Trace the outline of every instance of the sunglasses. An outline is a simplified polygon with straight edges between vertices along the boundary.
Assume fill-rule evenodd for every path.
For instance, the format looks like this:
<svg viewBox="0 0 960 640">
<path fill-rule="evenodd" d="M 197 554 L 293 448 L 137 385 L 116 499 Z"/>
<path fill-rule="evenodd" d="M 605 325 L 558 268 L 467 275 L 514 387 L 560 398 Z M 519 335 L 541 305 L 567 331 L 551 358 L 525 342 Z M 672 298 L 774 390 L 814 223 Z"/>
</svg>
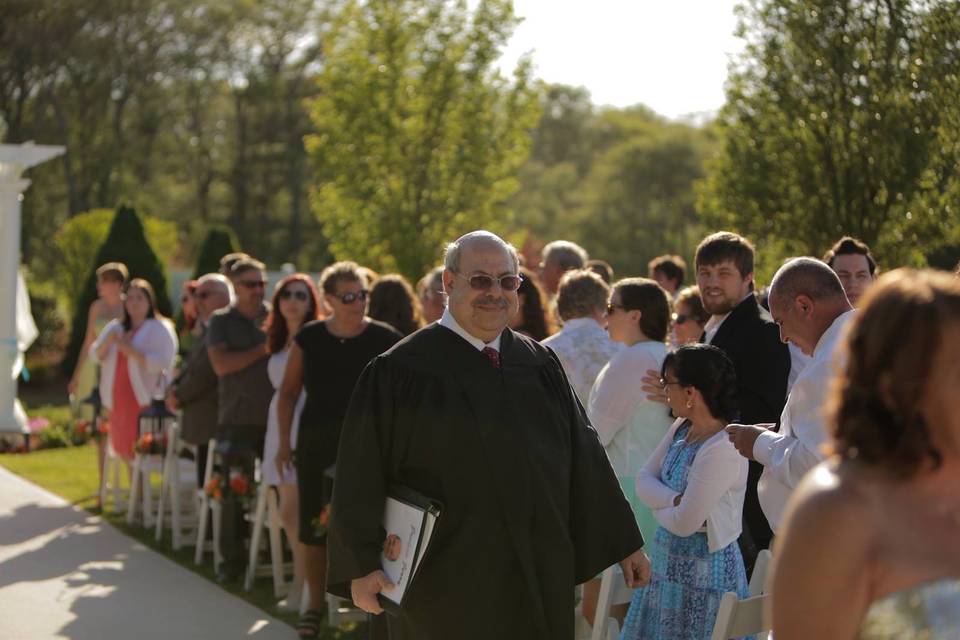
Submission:
<svg viewBox="0 0 960 640">
<path fill-rule="evenodd" d="M 341 295 L 331 294 L 333 297 L 339 299 L 342 304 L 350 304 L 356 301 L 363 301 L 367 299 L 369 292 L 366 290 L 362 290 L 357 293 L 350 292 Z"/>
<path fill-rule="evenodd" d="M 678 381 L 670 381 L 665 378 L 660 378 L 659 380 L 660 386 L 665 388 L 666 387 L 670 385 L 678 385 L 682 384 Z"/>
<path fill-rule="evenodd" d="M 292 298 L 301 301 L 306 301 L 310 298 L 307 292 L 299 290 L 295 291 L 288 290 L 280 291 L 279 297 L 284 300 L 288 300 Z"/>
<path fill-rule="evenodd" d="M 241 280 L 236 283 L 248 289 L 264 288 L 267 283 L 263 280 Z"/>
<path fill-rule="evenodd" d="M 621 305 L 612 303 L 608 303 L 606 306 L 606 313 L 609 315 L 613 314 L 614 310 L 618 308 L 623 309 L 625 309 L 625 307 Z"/>
<path fill-rule="evenodd" d="M 671 317 L 675 324 L 681 325 L 692 319 L 692 317 L 688 315 L 683 314 L 673 313 Z"/>
<path fill-rule="evenodd" d="M 523 279 L 521 275 L 508 275 L 497 277 L 483 274 L 479 274 L 468 277 L 454 271 L 454 274 L 468 281 L 473 290 L 482 291 L 487 291 L 491 289 L 496 281 L 503 291 L 513 292 L 518 290 Z"/>
</svg>

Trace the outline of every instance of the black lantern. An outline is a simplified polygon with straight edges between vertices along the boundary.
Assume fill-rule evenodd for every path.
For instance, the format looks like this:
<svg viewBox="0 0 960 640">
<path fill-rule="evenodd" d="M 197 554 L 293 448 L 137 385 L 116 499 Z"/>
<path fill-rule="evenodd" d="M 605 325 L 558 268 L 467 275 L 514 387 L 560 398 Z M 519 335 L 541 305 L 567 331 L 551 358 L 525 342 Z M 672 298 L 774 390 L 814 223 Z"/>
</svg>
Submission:
<svg viewBox="0 0 960 640">
<path fill-rule="evenodd" d="M 176 415 L 168 410 L 163 399 L 154 398 L 148 406 L 139 413 L 138 418 L 138 435 L 142 436 L 148 433 L 152 433 L 155 437 L 159 437 L 165 434 L 170 421 L 175 419 Z"/>
<path fill-rule="evenodd" d="M 92 417 L 90 425 L 90 433 L 92 438 L 98 438 L 99 434 L 102 406 L 102 401 L 98 385 L 95 386 L 87 397 L 81 400 L 81 404 L 90 405 L 92 409 Z"/>
</svg>

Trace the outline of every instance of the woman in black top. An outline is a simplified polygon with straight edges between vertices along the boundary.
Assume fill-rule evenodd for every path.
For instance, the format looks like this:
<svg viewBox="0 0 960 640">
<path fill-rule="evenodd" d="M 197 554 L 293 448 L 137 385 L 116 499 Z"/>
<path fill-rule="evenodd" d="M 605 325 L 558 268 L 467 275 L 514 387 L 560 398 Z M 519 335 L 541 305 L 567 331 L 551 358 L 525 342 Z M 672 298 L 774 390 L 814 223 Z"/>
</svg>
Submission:
<svg viewBox="0 0 960 640">
<path fill-rule="evenodd" d="M 325 302 L 334 311 L 328 319 L 307 323 L 296 336 L 292 345 L 278 396 L 278 416 L 280 443 L 275 462 L 281 470 L 292 463 L 290 435 L 293 409 L 302 388 L 306 393 L 306 401 L 301 416 L 296 452 L 297 477 L 300 502 L 300 539 L 306 547 L 306 574 L 310 595 L 310 604 L 297 627 L 301 637 L 316 637 L 325 590 L 326 556 L 326 534 L 329 496 L 324 490 L 324 473 L 335 461 L 343 419 L 356 382 L 368 362 L 388 349 L 402 337 L 394 328 L 366 316 L 367 284 L 358 266 L 351 262 L 339 262 L 325 269 L 320 280 Z"/>
</svg>

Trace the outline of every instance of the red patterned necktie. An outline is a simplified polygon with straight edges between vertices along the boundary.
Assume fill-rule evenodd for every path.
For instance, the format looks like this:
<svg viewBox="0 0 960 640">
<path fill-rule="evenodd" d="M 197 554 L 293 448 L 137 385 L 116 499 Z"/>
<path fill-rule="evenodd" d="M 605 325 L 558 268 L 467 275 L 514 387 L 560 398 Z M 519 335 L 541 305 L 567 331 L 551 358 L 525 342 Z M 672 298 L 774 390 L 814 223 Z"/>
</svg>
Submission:
<svg viewBox="0 0 960 640">
<path fill-rule="evenodd" d="M 495 349 L 491 347 L 487 346 L 482 349 L 482 353 L 487 356 L 493 366 L 497 369 L 501 369 L 501 363 L 500 356 L 499 352 Z"/>
</svg>

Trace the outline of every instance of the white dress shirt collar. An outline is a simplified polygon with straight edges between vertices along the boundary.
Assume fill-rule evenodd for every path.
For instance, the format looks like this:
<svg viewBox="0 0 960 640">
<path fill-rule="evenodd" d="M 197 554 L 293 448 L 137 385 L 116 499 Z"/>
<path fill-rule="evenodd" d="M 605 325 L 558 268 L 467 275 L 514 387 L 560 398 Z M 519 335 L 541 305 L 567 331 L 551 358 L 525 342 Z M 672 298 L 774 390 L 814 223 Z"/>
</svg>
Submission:
<svg viewBox="0 0 960 640">
<path fill-rule="evenodd" d="M 733 310 L 732 310 L 722 315 L 711 315 L 704 327 L 704 331 L 706 335 L 705 340 L 705 344 L 712 344 L 712 341 L 722 324 L 729 316 Z M 754 295 L 754 291 L 750 291 L 737 305 L 741 304 L 750 297 Z"/>
<path fill-rule="evenodd" d="M 438 323 L 442 326 L 452 331 L 458 335 L 479 351 L 481 351 L 486 347 L 491 347 L 499 352 L 502 333 L 496 337 L 493 341 L 487 343 L 467 332 L 456 320 L 447 307 L 444 311 Z"/>
</svg>

